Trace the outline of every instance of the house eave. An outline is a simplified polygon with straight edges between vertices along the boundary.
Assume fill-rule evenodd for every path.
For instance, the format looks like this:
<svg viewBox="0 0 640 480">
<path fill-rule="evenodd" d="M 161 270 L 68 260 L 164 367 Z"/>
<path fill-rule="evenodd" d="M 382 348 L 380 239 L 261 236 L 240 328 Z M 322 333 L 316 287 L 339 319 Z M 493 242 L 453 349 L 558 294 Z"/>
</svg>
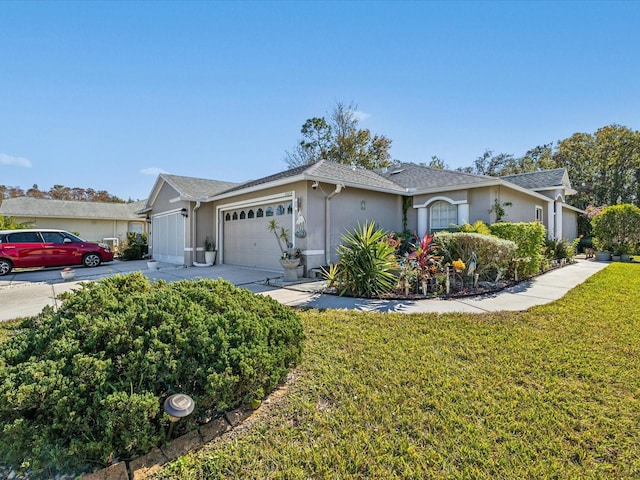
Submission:
<svg viewBox="0 0 640 480">
<path fill-rule="evenodd" d="M 332 184 L 342 184 L 344 187 L 361 189 L 399 195 L 413 195 L 413 192 L 408 192 L 404 189 L 399 188 L 395 189 L 387 189 L 387 188 L 346 181 L 332 177 L 313 175 L 302 173 L 302 174 L 252 186 L 246 188 L 207 197 L 203 202 L 210 202 L 235 197 L 239 195 L 248 194 L 272 188 L 276 188 L 289 185 L 300 182 L 318 182 Z"/>
</svg>

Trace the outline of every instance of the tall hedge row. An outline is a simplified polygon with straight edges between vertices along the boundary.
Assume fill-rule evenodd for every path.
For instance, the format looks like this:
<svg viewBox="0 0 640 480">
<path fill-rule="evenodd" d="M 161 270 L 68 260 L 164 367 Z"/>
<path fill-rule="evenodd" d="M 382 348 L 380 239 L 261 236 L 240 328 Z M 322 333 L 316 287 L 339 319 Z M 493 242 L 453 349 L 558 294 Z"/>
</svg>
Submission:
<svg viewBox="0 0 640 480">
<path fill-rule="evenodd" d="M 492 234 L 501 238 L 515 242 L 517 249 L 515 255 L 516 262 L 513 268 L 517 268 L 518 275 L 522 278 L 531 276 L 539 273 L 544 257 L 544 249 L 546 234 L 546 229 L 540 222 L 521 222 L 517 223 L 499 222 L 489 225 Z"/>
<path fill-rule="evenodd" d="M 434 242 L 438 251 L 443 255 L 443 263 L 451 263 L 460 258 L 468 267 L 474 260 L 476 263 L 474 272 L 479 274 L 481 280 L 493 281 L 499 276 L 504 276 L 508 271 L 517 250 L 516 244 L 512 241 L 499 238 L 495 236 L 477 233 L 455 232 L 438 232 L 435 236 Z"/>
<path fill-rule="evenodd" d="M 302 325 L 297 314 L 269 297 L 256 295 L 221 280 L 182 281 L 169 284 L 162 282 L 150 283 L 140 272 L 85 285 L 82 289 L 67 295 L 59 311 L 47 308 L 38 316 L 24 322 L 22 332 L 3 344 L 0 353 L 0 462 L 19 465 L 24 462 L 34 468 L 51 467 L 60 469 L 77 468 L 82 465 L 105 465 L 114 458 L 128 458 L 146 452 L 164 438 L 168 422 L 160 407 L 169 394 L 178 392 L 192 395 L 196 404 L 196 414 L 205 417 L 265 395 L 284 379 L 290 367 L 300 360 L 303 337 Z"/>
</svg>

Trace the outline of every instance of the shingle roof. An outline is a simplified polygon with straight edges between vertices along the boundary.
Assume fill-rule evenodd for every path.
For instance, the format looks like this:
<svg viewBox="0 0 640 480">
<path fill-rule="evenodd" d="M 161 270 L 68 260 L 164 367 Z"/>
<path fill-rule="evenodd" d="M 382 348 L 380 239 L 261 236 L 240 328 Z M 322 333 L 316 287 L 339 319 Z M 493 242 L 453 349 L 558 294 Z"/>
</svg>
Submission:
<svg viewBox="0 0 640 480">
<path fill-rule="evenodd" d="M 250 180 L 244 183 L 236 184 L 224 191 L 224 193 L 236 191 L 271 182 L 283 179 L 292 177 L 300 174 L 304 172 L 309 166 L 307 165 L 297 167 L 268 176 L 253 180 Z"/>
<path fill-rule="evenodd" d="M 124 220 L 122 219 L 137 220 L 141 219 L 134 212 L 143 207 L 146 201 L 142 201 L 127 203 L 93 202 L 78 201 L 56 200 L 27 197 L 17 197 L 3 200 L 0 206 L 0 215 L 6 216 L 29 217 L 72 218 L 111 219 Z"/>
<path fill-rule="evenodd" d="M 170 185 L 182 196 L 196 198 L 211 196 L 218 194 L 237 185 L 238 183 L 182 176 L 166 174 L 161 174 L 160 177 L 166 181 Z"/>
<path fill-rule="evenodd" d="M 566 173 L 566 169 L 564 168 L 555 169 L 514 175 L 510 175 L 499 177 L 502 179 L 522 187 L 533 190 L 538 189 L 561 186 L 571 186 L 569 185 L 565 185 L 564 180 Z"/>
<path fill-rule="evenodd" d="M 475 175 L 457 171 L 439 169 L 435 169 L 413 163 L 400 163 L 378 171 L 382 176 L 394 182 L 402 187 L 420 190 L 426 190 L 441 187 L 454 187 L 464 185 L 471 185 L 484 183 L 495 181 L 495 178 L 479 175 Z"/>
<path fill-rule="evenodd" d="M 350 166 L 326 160 L 321 160 L 312 164 L 300 166 L 265 177 L 237 185 L 223 192 L 228 193 L 284 179 L 300 176 L 308 178 L 329 181 L 348 183 L 352 185 L 361 185 L 368 188 L 374 188 L 390 190 L 394 190 L 400 192 L 405 190 L 398 185 L 375 172 L 358 167 L 355 168 Z"/>
<path fill-rule="evenodd" d="M 390 190 L 395 190 L 399 192 L 404 192 L 404 188 L 374 171 L 329 161 L 323 160 L 312 165 L 308 168 L 306 173 L 311 176 L 337 180 L 352 184 Z"/>
</svg>

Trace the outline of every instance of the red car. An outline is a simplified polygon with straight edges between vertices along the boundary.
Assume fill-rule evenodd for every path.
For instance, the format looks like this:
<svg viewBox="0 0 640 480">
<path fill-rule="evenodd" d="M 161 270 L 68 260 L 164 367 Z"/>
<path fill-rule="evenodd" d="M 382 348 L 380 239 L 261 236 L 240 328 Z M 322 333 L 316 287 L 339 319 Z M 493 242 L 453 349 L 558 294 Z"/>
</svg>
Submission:
<svg viewBox="0 0 640 480">
<path fill-rule="evenodd" d="M 38 267 L 48 267 L 74 265 L 84 265 L 88 267 L 95 267 L 104 262 L 113 261 L 113 254 L 108 245 L 101 243 L 88 242 L 66 231 L 49 229 L 21 229 L 0 231 L 0 276 L 10 273 L 13 268 Z"/>
</svg>

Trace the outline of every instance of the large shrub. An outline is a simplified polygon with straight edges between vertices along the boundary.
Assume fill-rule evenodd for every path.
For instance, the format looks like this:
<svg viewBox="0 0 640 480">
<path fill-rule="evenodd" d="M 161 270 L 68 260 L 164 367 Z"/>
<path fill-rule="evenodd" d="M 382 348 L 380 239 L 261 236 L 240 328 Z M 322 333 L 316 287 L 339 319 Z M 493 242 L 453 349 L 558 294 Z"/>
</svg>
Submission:
<svg viewBox="0 0 640 480">
<path fill-rule="evenodd" d="M 330 282 L 337 287 L 340 295 L 371 298 L 390 292 L 395 287 L 397 280 L 393 272 L 397 265 L 395 254 L 395 246 L 390 242 L 388 233 L 380 229 L 375 229 L 375 222 L 369 222 L 356 228 L 342 237 L 343 242 L 337 249 L 340 259 L 337 265 L 331 269 Z"/>
<path fill-rule="evenodd" d="M 196 404 L 195 417 L 206 417 L 267 394 L 286 376 L 288 369 L 300 359 L 303 335 L 300 319 L 293 311 L 267 296 L 258 296 L 222 280 L 209 280 L 150 283 L 140 272 L 85 285 L 82 289 L 67 295 L 58 311 L 47 308 L 39 316 L 25 321 L 21 333 L 4 343 L 0 355 L 0 419 L 4 428 L 0 437 L 0 461 L 15 464 L 26 462 L 33 467 L 77 468 L 81 465 L 105 465 L 113 457 L 128 458 L 147 451 L 163 438 L 168 420 L 161 414 L 161 404 L 170 393 L 178 392 L 192 395 Z"/>
<path fill-rule="evenodd" d="M 636 206 L 628 204 L 621 204 L 604 208 L 592 218 L 591 223 L 592 227 L 593 241 L 597 248 L 601 250 L 607 250 L 616 251 L 620 253 L 635 253 L 640 244 L 640 209 Z"/>
<path fill-rule="evenodd" d="M 528 277 L 537 274 L 540 270 L 544 257 L 546 230 L 544 226 L 538 222 L 521 222 L 517 223 L 505 222 L 490 224 L 491 233 L 501 238 L 513 241 L 517 246 L 517 250 L 514 258 L 516 261 L 513 266 L 520 277 Z"/>
<path fill-rule="evenodd" d="M 468 267 L 473 264 L 475 273 L 479 274 L 482 280 L 495 280 L 499 272 L 507 272 L 518 247 L 513 241 L 502 239 L 492 235 L 458 232 L 453 233 L 445 232 L 440 232 L 435 235 L 436 250 L 443 254 L 442 264 L 451 263 L 460 258 Z"/>
</svg>

